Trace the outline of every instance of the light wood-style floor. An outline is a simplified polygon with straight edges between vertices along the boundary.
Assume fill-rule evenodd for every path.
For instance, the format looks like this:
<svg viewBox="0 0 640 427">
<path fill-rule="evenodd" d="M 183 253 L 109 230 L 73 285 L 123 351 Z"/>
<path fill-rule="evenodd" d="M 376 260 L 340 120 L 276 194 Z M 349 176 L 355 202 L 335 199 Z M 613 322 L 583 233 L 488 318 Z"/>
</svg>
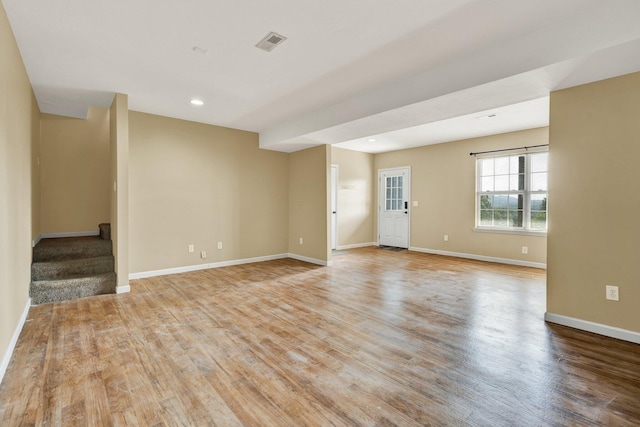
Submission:
<svg viewBox="0 0 640 427">
<path fill-rule="evenodd" d="M 102 296 L 32 307 L 0 390 L 0 425 L 99 425 L 290 426 L 317 425 L 443 425 L 504 426 L 579 425 L 640 426 L 640 346 L 545 323 L 545 271 L 429 255 L 364 247 L 335 257 L 333 267 L 320 267 L 293 260 L 282 260 L 132 281 L 130 294 Z"/>
</svg>

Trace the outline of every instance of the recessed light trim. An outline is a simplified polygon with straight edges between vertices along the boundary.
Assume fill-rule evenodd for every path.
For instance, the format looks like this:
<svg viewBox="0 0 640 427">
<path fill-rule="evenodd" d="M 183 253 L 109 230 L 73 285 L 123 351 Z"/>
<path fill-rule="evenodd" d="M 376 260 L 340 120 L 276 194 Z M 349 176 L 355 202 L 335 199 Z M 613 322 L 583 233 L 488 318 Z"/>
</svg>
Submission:
<svg viewBox="0 0 640 427">
<path fill-rule="evenodd" d="M 206 55 L 208 52 L 208 50 L 197 46 L 194 46 L 192 49 L 195 53 L 203 55 Z"/>
<path fill-rule="evenodd" d="M 196 106 L 200 106 L 204 105 L 204 102 L 202 100 L 196 99 L 192 99 L 190 102 L 191 104 Z"/>
</svg>

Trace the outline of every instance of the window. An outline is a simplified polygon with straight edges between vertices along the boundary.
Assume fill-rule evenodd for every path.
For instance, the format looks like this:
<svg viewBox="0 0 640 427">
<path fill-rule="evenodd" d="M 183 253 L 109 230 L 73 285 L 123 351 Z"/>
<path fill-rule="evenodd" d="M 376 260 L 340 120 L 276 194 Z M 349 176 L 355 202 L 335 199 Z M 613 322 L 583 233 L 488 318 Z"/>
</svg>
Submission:
<svg viewBox="0 0 640 427">
<path fill-rule="evenodd" d="M 386 177 L 385 186 L 386 195 L 385 200 L 385 211 L 396 211 L 403 210 L 403 175 L 398 176 L 390 176 Z"/>
<path fill-rule="evenodd" d="M 477 229 L 546 232 L 547 228 L 547 190 L 548 152 L 538 152 L 496 157 L 478 158 L 477 163 Z"/>
</svg>

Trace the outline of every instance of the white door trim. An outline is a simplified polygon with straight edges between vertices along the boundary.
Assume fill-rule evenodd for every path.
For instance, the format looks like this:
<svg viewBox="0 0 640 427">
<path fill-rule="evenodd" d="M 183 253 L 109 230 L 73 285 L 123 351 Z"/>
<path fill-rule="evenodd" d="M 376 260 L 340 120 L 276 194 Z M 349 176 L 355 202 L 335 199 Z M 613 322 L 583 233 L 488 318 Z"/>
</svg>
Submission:
<svg viewBox="0 0 640 427">
<path fill-rule="evenodd" d="M 338 248 L 338 235 L 339 231 L 338 226 L 338 203 L 339 195 L 338 197 L 339 183 L 339 165 L 331 164 L 331 179 L 332 193 L 331 209 L 332 225 L 331 239 L 332 237 L 331 245 L 331 249 L 334 250 Z M 334 174 L 334 169 L 335 171 L 335 177 Z M 335 210 L 335 214 L 333 213 Z"/>
<path fill-rule="evenodd" d="M 411 247 L 411 213 L 412 209 L 411 196 L 411 166 L 400 166 L 396 167 L 378 169 L 377 209 L 377 237 L 376 241 L 379 247 L 380 244 L 381 228 L 381 222 L 380 220 L 383 200 L 382 193 L 383 189 L 381 179 L 383 173 L 386 172 L 401 169 L 406 169 L 408 178 L 407 183 L 406 196 L 408 204 L 407 213 L 407 248 Z"/>
</svg>

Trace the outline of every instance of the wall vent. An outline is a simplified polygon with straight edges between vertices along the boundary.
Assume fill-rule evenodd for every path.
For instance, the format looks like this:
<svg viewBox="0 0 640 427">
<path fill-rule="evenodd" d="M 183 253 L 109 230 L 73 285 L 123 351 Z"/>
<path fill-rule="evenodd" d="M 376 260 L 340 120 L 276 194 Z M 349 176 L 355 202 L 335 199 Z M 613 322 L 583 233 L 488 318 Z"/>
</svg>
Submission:
<svg viewBox="0 0 640 427">
<path fill-rule="evenodd" d="M 265 36 L 262 40 L 255 45 L 258 48 L 263 50 L 267 52 L 271 52 L 274 48 L 283 43 L 287 38 L 287 37 L 281 35 L 274 32 L 271 32 Z"/>
</svg>

